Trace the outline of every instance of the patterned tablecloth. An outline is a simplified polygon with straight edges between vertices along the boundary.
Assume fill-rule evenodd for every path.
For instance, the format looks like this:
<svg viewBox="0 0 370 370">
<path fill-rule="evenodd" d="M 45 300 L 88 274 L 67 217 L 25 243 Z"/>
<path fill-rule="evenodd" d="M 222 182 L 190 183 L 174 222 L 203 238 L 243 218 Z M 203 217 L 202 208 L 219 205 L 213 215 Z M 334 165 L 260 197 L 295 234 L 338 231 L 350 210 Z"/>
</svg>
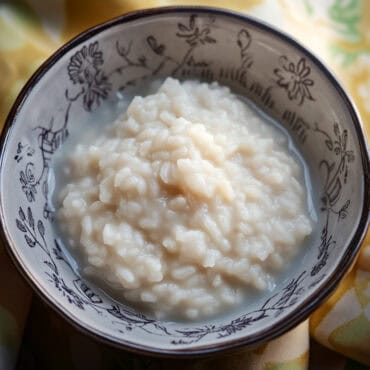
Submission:
<svg viewBox="0 0 370 370">
<path fill-rule="evenodd" d="M 341 284 L 336 293 L 305 322 L 289 333 L 253 351 L 242 351 L 231 355 L 194 361 L 156 360 L 119 351 L 98 343 L 76 331 L 42 304 L 31 292 L 15 270 L 1 246 L 0 247 L 0 369 L 86 369 L 92 370 L 109 369 L 262 369 L 266 370 L 333 369 L 367 369 L 370 364 L 370 238 L 368 234 L 356 265 Z M 250 14 L 274 25 L 293 35 L 322 59 L 337 75 L 352 96 L 360 112 L 368 135 L 370 135 L 370 0 L 213 0 L 208 1 L 130 0 L 0 0 L 0 124 L 2 125 L 12 103 L 20 90 L 35 69 L 58 47 L 76 34 L 90 26 L 126 12 L 140 8 L 167 5 L 210 5 L 228 8 Z"/>
</svg>

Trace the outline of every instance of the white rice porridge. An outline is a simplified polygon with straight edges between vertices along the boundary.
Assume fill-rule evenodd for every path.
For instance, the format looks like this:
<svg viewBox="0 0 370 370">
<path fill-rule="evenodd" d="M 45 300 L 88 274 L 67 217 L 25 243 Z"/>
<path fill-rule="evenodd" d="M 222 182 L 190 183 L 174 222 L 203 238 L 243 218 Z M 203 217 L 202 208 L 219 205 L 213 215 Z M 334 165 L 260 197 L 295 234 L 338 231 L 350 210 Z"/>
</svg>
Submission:
<svg viewBox="0 0 370 370">
<path fill-rule="evenodd" d="M 159 318 L 171 316 L 189 319 L 195 319 L 216 314 L 240 302 L 250 288 L 264 290 L 271 287 L 275 276 L 300 249 L 303 241 L 311 232 L 311 224 L 307 214 L 306 196 L 302 176 L 302 170 L 288 149 L 287 140 L 228 89 L 215 83 L 208 84 L 192 81 L 182 82 L 168 77 L 156 94 L 145 97 L 135 97 L 124 115 L 92 142 L 78 145 L 68 159 L 68 184 L 61 190 L 58 217 L 62 228 L 82 255 L 81 266 L 84 272 L 107 282 L 128 301 L 144 303 Z"/>
</svg>

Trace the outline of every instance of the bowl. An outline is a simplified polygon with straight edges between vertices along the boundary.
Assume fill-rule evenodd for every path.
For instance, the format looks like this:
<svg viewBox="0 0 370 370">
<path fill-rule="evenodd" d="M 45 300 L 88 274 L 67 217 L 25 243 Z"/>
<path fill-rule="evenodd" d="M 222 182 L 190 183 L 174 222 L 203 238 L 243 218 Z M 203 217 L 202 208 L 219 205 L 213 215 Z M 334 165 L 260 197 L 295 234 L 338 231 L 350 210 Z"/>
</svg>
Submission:
<svg viewBox="0 0 370 370">
<path fill-rule="evenodd" d="M 256 20 L 230 11 L 204 7 L 168 7 L 134 12 L 89 29 L 63 46 L 40 67 L 23 89 L 8 116 L 1 140 L 0 190 L 2 237 L 13 260 L 35 291 L 52 307 L 76 327 L 97 338 L 125 349 L 154 355 L 185 356 L 203 355 L 243 346 L 253 347 L 281 335 L 301 322 L 331 294 L 355 259 L 369 220 L 369 160 L 362 127 L 353 104 L 337 80 L 317 58 L 290 37 Z M 248 98 L 269 115 L 277 119 L 288 132 L 304 158 L 312 181 L 312 207 L 318 212 L 315 228 L 303 253 L 289 268 L 274 290 L 258 297 L 249 304 L 222 316 L 196 323 L 186 323 L 157 320 L 113 299 L 91 281 L 86 280 L 76 272 L 76 267 L 61 243 L 53 216 L 52 196 L 53 186 L 50 176 L 53 158 L 74 135 L 73 127 L 79 122 L 94 119 L 106 102 L 133 87 L 140 86 L 151 79 L 173 76 L 183 79 L 215 80 Z"/>
</svg>

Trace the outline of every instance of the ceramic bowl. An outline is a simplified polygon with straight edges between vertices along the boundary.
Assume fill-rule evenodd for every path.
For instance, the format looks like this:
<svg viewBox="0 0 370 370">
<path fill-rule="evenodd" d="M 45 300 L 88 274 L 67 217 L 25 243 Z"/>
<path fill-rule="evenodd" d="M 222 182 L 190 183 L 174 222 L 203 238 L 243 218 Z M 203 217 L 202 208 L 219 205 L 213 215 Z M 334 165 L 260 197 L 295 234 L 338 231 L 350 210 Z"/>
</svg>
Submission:
<svg viewBox="0 0 370 370">
<path fill-rule="evenodd" d="M 320 61 L 296 41 L 266 25 L 245 16 L 220 9 L 188 7 L 174 7 L 134 12 L 97 26 L 83 33 L 62 47 L 39 68 L 19 95 L 8 117 L 1 141 L 1 178 L 0 191 L 2 234 L 10 254 L 22 273 L 40 296 L 57 311 L 78 328 L 100 339 L 127 349 L 157 355 L 195 356 L 243 346 L 255 346 L 282 334 L 302 321 L 330 295 L 353 262 L 367 226 L 369 215 L 369 158 L 360 121 L 352 103 L 336 79 Z M 313 206 L 317 214 L 315 229 L 301 257 L 290 265 L 287 273 L 274 290 L 258 297 L 238 310 L 213 319 L 192 324 L 157 320 L 114 300 L 91 282 L 78 275 L 62 244 L 53 220 L 52 187 L 49 180 L 53 157 L 73 137 L 73 126 L 81 121 L 92 120 L 106 101 L 147 80 L 166 76 L 218 82 L 247 97 L 286 128 L 305 160 L 311 177 Z"/>
</svg>

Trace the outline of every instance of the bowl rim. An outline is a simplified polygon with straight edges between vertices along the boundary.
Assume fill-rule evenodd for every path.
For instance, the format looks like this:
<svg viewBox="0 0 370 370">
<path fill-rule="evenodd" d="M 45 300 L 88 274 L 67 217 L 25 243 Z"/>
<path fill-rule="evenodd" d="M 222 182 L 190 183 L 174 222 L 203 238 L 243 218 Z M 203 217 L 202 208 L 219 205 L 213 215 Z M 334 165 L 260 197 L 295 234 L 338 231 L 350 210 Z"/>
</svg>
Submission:
<svg viewBox="0 0 370 370">
<path fill-rule="evenodd" d="M 6 225 L 2 194 L 0 194 L 0 238 L 13 262 L 22 276 L 45 303 L 79 331 L 107 344 L 136 353 L 158 357 L 167 357 L 184 358 L 204 356 L 216 353 L 239 349 L 243 347 L 253 347 L 271 340 L 287 332 L 303 321 L 325 300 L 331 295 L 354 262 L 366 233 L 370 218 L 370 166 L 369 151 L 366 142 L 364 129 L 358 112 L 354 103 L 336 77 L 320 59 L 293 37 L 258 19 L 242 13 L 222 8 L 206 6 L 166 6 L 133 11 L 119 16 L 89 28 L 65 43 L 46 59 L 28 80 L 17 97 L 6 119 L 0 138 L 0 176 L 1 174 L 8 140 L 19 112 L 30 93 L 37 83 L 54 64 L 69 51 L 94 36 L 109 28 L 139 19 L 155 16 L 178 13 L 203 13 L 227 17 L 242 21 L 257 28 L 270 33 L 292 46 L 312 61 L 328 79 L 347 107 L 355 129 L 360 148 L 362 166 L 364 170 L 363 182 L 364 198 L 360 220 L 351 241 L 345 247 L 346 251 L 336 268 L 321 288 L 317 292 L 312 293 L 284 318 L 255 334 L 206 345 L 196 345 L 183 349 L 172 349 L 158 348 L 113 337 L 106 333 L 91 327 L 90 325 L 81 323 L 78 316 L 74 314 L 65 306 L 55 301 L 52 295 L 42 289 L 37 280 L 28 269 L 27 263 L 20 258 L 9 231 Z"/>
</svg>

